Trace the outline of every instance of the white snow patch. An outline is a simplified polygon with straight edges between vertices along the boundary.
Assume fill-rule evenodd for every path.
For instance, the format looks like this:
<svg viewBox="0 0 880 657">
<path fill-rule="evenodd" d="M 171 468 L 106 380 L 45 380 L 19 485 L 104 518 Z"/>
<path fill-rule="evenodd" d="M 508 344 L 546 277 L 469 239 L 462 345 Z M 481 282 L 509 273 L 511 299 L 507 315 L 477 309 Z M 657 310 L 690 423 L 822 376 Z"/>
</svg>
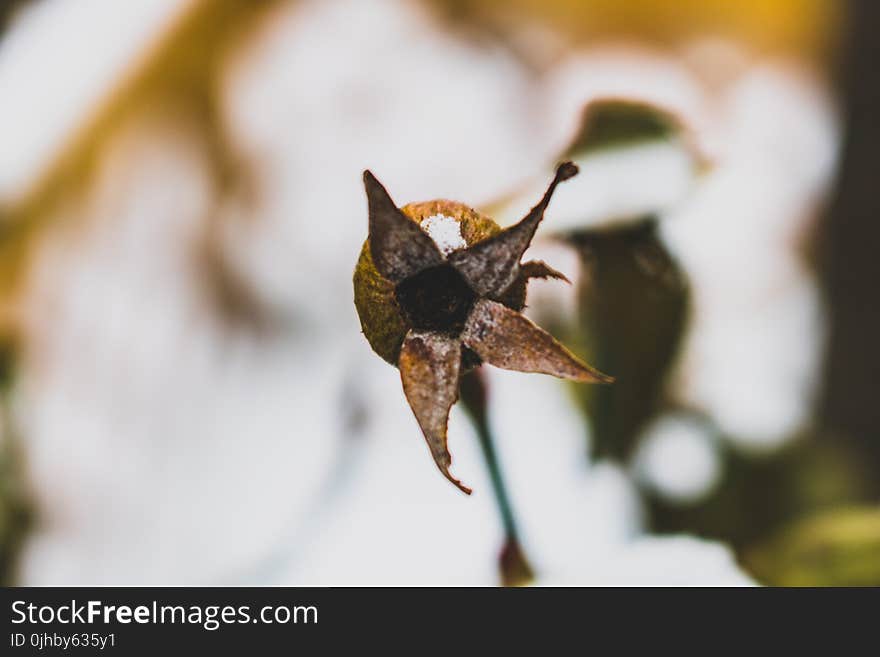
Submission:
<svg viewBox="0 0 880 657">
<path fill-rule="evenodd" d="M 423 230 L 430 236 L 438 248 L 444 255 L 448 255 L 454 251 L 464 248 L 468 245 L 462 236 L 459 222 L 454 218 L 441 214 L 435 214 L 423 220 L 420 225 Z"/>
</svg>

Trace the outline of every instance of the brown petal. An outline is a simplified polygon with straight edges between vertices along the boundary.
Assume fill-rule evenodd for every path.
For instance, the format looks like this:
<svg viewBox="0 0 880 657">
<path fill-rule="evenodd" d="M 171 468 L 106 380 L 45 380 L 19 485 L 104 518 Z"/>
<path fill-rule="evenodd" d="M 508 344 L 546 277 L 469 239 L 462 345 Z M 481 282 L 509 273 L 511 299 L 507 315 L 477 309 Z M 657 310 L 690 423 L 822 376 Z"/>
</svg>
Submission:
<svg viewBox="0 0 880 657">
<path fill-rule="evenodd" d="M 402 346 L 398 364 L 405 395 L 423 432 L 435 462 L 443 475 L 468 495 L 472 490 L 453 477 L 449 471 L 451 456 L 447 448 L 447 425 L 449 412 L 458 397 L 461 354 L 461 344 L 458 339 L 434 332 L 411 330 L 407 335 Z"/>
<path fill-rule="evenodd" d="M 585 382 L 611 383 L 614 379 L 583 363 L 550 335 L 521 314 L 499 303 L 486 299 L 480 299 L 475 303 L 461 337 L 462 342 L 487 363 L 503 369 L 549 374 L 562 378 Z"/>
<path fill-rule="evenodd" d="M 579 169 L 573 162 L 565 162 L 558 166 L 553 180 L 539 203 L 517 224 L 492 237 L 477 243 L 473 246 L 450 255 L 449 260 L 458 270 L 479 295 L 484 296 L 498 297 L 509 287 L 519 274 L 519 262 L 528 247 L 541 220 L 557 185 L 561 182 L 576 175 Z"/>
<path fill-rule="evenodd" d="M 443 258 L 432 239 L 398 209 L 386 190 L 368 169 L 363 175 L 369 210 L 369 235 L 371 255 L 376 268 L 383 277 L 395 283 L 424 269 L 442 262 Z"/>
<path fill-rule="evenodd" d="M 529 261 L 521 265 L 521 270 L 526 279 L 535 278 L 546 279 L 551 278 L 561 280 L 570 284 L 571 282 L 566 276 L 557 270 L 551 267 L 542 261 Z"/>
</svg>

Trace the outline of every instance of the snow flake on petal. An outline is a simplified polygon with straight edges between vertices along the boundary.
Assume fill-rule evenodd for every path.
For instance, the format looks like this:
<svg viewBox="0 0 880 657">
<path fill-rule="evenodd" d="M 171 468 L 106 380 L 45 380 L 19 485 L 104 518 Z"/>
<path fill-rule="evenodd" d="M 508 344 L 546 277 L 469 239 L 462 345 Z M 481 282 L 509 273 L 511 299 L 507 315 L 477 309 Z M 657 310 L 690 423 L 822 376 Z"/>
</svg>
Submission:
<svg viewBox="0 0 880 657">
<path fill-rule="evenodd" d="M 436 214 L 422 220 L 420 226 L 432 239 L 437 247 L 445 257 L 454 251 L 465 248 L 468 246 L 461 233 L 461 228 L 459 222 L 454 218 L 441 214 Z"/>
</svg>

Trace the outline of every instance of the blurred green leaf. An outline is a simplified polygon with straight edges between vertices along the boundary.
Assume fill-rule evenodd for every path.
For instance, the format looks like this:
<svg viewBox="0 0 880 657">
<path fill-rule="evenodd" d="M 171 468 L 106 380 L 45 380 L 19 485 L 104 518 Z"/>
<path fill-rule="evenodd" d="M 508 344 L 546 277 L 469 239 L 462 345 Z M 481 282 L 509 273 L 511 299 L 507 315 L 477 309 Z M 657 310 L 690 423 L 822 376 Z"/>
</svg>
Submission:
<svg viewBox="0 0 880 657">
<path fill-rule="evenodd" d="M 842 504 L 853 503 L 867 498 L 866 476 L 857 457 L 838 444 L 810 434 L 776 452 L 767 454 L 743 453 L 731 447 L 726 448 L 724 477 L 720 485 L 698 505 L 684 507 L 648 494 L 645 501 L 649 526 L 657 533 L 689 532 L 730 543 L 742 555 L 752 546 L 765 540 L 794 519 Z"/>
<path fill-rule="evenodd" d="M 23 460 L 18 439 L 13 430 L 9 415 L 8 400 L 14 382 L 16 351 L 13 341 L 6 340 L 0 343 L 0 430 L 2 434 L 0 438 L 0 585 L 9 585 L 13 583 L 18 557 L 25 538 L 33 523 L 34 517 L 33 507 L 26 487 Z"/>
<path fill-rule="evenodd" d="M 781 586 L 880 586 L 880 507 L 848 507 L 825 512 L 791 524 L 767 542 L 748 552 L 745 558 L 746 566 L 764 583 Z"/>
<path fill-rule="evenodd" d="M 583 355 L 599 369 L 617 379 L 611 386 L 579 386 L 575 392 L 590 420 L 592 429 L 592 452 L 595 457 L 608 457 L 623 461 L 630 457 L 642 429 L 660 407 L 667 373 L 678 351 L 686 321 L 689 298 L 689 288 L 683 271 L 658 238 L 656 218 L 646 217 L 636 221 L 600 230 L 583 231 L 569 238 L 579 251 L 583 269 L 578 295 L 578 324 L 575 339 Z"/>
<path fill-rule="evenodd" d="M 568 152 L 569 156 L 582 156 L 593 151 L 624 146 L 644 141 L 671 139 L 678 137 L 684 130 L 682 123 L 675 115 L 656 106 L 640 101 L 624 99 L 600 99 L 590 103 L 584 108 L 580 129 Z"/>
</svg>

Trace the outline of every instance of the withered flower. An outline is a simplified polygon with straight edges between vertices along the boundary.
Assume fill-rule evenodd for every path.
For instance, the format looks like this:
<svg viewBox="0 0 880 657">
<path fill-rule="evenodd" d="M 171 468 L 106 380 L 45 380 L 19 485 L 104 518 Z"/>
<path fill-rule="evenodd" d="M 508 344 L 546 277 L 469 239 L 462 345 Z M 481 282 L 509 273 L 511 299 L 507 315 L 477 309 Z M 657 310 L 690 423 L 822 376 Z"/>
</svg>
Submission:
<svg viewBox="0 0 880 657">
<path fill-rule="evenodd" d="M 447 447 L 447 420 L 451 408 L 458 398 L 460 377 L 483 362 L 508 370 L 543 373 L 581 382 L 609 382 L 613 379 L 583 363 L 556 340 L 520 313 L 525 304 L 526 285 L 530 277 L 568 279 L 541 261 L 521 262 L 558 184 L 579 172 L 571 161 L 558 166 L 554 178 L 542 199 L 519 223 L 503 230 L 491 219 L 462 204 L 443 199 L 397 207 L 386 190 L 369 170 L 363 174 L 369 209 L 369 237 L 363 247 L 354 275 L 354 298 L 364 333 L 374 351 L 400 370 L 403 389 L 441 473 L 467 494 L 472 491 L 450 474 L 451 457 Z"/>
</svg>

